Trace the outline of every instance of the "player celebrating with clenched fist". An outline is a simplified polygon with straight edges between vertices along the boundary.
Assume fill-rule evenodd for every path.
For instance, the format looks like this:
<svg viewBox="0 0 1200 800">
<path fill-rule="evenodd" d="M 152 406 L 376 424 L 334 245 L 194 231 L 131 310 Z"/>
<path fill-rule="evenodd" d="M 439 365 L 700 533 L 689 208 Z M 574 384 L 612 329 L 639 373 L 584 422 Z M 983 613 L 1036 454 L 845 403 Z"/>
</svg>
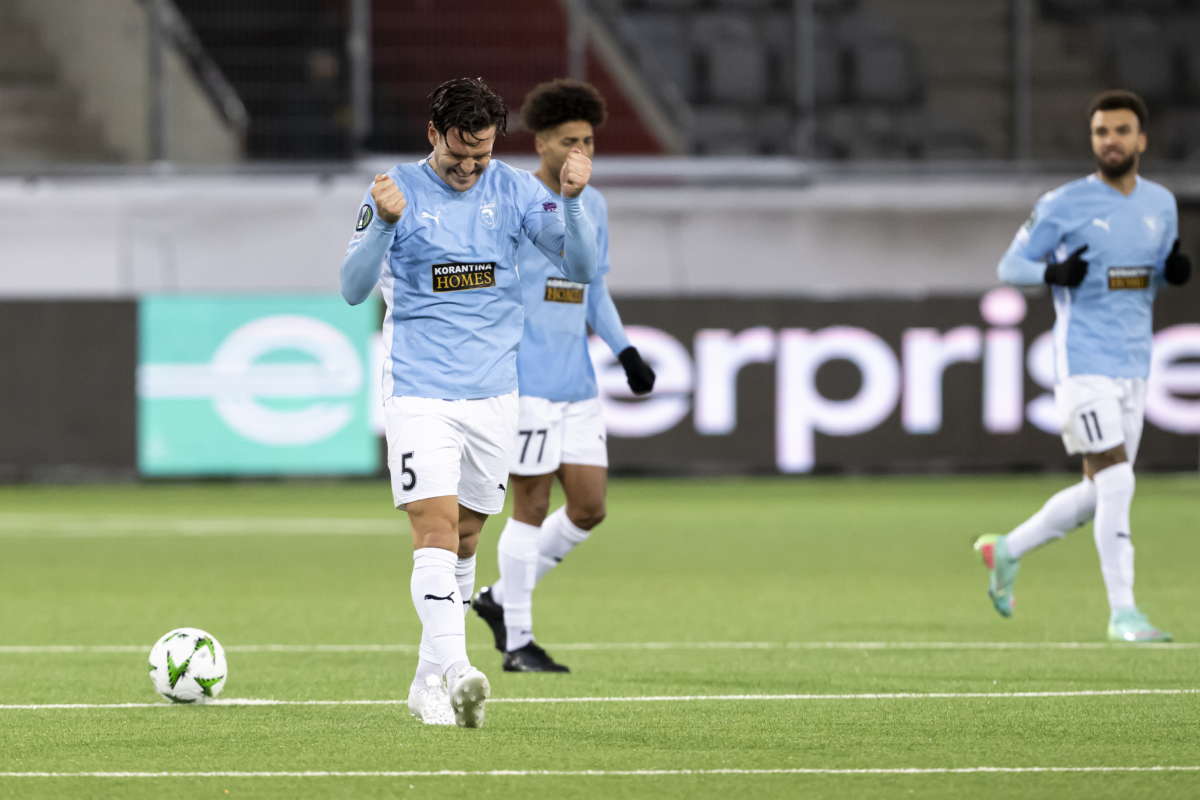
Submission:
<svg viewBox="0 0 1200 800">
<path fill-rule="evenodd" d="M 512 516 L 502 529 L 497 546 L 500 576 L 494 585 L 481 588 L 472 605 L 492 630 L 497 649 L 502 652 L 505 672 L 565 672 L 569 669 L 556 661 L 533 639 L 533 592 L 542 578 L 588 538 L 605 517 L 607 477 L 606 429 L 588 345 L 589 327 L 607 344 L 624 369 L 631 392 L 642 396 L 652 390 L 656 375 L 629 340 L 603 277 L 609 272 L 608 205 L 599 191 L 590 186 L 580 195 L 597 230 L 598 276 L 589 286 L 568 281 L 526 240 L 519 245 L 525 304 L 525 330 L 518 356 L 519 406 L 518 440 L 512 456 L 510 487 L 513 493 Z M 566 191 L 559 179 L 566 162 L 578 151 L 594 153 L 596 129 L 606 120 L 606 104 L 596 87 L 578 80 L 558 79 L 538 85 L 526 96 L 520 113 L 525 127 L 534 133 L 540 163 L 534 175 L 553 192 Z M 551 487 L 556 479 L 564 489 L 565 503 L 550 514 Z"/>
<path fill-rule="evenodd" d="M 522 297 L 516 262 L 518 241 L 526 237 L 572 281 L 589 284 L 597 272 L 596 232 L 578 197 L 590 179 L 591 161 L 581 152 L 573 153 L 562 166 L 562 208 L 537 178 L 491 157 L 496 138 L 505 132 L 507 110 L 502 100 L 479 78 L 458 78 L 438 86 L 432 94 L 427 134 L 433 152 L 417 163 L 399 165 L 376 177 L 366 196 L 341 271 L 341 293 L 350 304 L 361 303 L 378 284 L 385 301 L 383 393 L 389 465 L 395 506 L 408 512 L 414 547 L 411 595 L 423 628 L 418 664 L 409 695 L 410 711 L 425 723 L 480 727 L 491 686 L 467 658 L 464 615 L 474 588 L 476 545 L 486 518 L 502 510 L 517 419 L 517 348 L 522 336 Z"/>
</svg>

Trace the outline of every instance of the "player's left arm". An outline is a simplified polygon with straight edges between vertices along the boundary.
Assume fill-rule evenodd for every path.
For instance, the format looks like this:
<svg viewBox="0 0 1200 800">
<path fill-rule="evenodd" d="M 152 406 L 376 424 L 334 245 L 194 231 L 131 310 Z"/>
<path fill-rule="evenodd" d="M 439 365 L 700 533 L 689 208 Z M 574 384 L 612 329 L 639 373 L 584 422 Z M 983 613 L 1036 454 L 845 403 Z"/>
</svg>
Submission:
<svg viewBox="0 0 1200 800">
<path fill-rule="evenodd" d="M 1180 251 L 1180 242 L 1178 234 L 1178 221 L 1177 212 L 1173 208 L 1165 241 L 1170 243 L 1170 249 L 1163 258 L 1162 276 L 1167 283 L 1177 286 L 1187 283 L 1191 275 L 1191 262 L 1189 257 Z"/>
<path fill-rule="evenodd" d="M 562 217 L 537 222 L 546 215 L 536 213 L 551 199 L 545 189 L 528 209 L 523 223 L 526 235 L 552 263 L 557 264 L 568 279 L 582 283 L 591 283 L 598 273 L 598 256 L 596 244 L 596 230 L 585 209 L 580 195 L 590 179 L 592 161 L 581 152 L 572 151 L 568 156 L 560 173 L 564 207 Z"/>
<path fill-rule="evenodd" d="M 621 364 L 626 374 L 628 386 L 635 395 L 648 394 L 653 388 L 656 377 L 655 371 L 642 359 L 637 349 L 630 344 L 618 312 L 608 291 L 605 279 L 601 276 L 592 282 L 587 291 L 587 324 L 605 342 Z"/>
</svg>

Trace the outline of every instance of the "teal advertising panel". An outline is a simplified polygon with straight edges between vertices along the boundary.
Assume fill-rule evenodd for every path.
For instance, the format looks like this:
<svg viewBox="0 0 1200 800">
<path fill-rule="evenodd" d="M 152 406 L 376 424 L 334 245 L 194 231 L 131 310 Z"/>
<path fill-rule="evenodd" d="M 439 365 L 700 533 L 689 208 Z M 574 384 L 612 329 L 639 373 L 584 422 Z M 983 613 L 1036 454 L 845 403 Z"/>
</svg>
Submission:
<svg viewBox="0 0 1200 800">
<path fill-rule="evenodd" d="M 145 296 L 139 303 L 138 420 L 138 466 L 142 476 L 332 474 L 370 474 L 380 468 L 378 440 L 371 426 L 369 398 L 377 397 L 370 384 L 378 378 L 369 371 L 371 344 L 378 331 L 379 311 L 374 301 L 352 308 L 338 296 L 190 296 Z"/>
</svg>

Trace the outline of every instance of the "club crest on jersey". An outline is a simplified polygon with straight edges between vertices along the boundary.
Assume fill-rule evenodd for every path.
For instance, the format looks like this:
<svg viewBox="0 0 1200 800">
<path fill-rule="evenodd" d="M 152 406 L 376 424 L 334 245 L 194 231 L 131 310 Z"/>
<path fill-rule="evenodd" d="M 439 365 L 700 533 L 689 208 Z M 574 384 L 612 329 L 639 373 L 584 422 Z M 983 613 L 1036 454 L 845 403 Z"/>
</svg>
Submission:
<svg viewBox="0 0 1200 800">
<path fill-rule="evenodd" d="M 1142 290 L 1150 288 L 1153 267 L 1110 267 L 1108 271 L 1108 289 L 1113 290 Z"/>
<path fill-rule="evenodd" d="M 1155 234 L 1159 233 L 1162 226 L 1162 223 L 1160 219 L 1151 215 L 1146 215 L 1143 219 L 1148 230 L 1151 234 Z"/>
<path fill-rule="evenodd" d="M 497 221 L 496 202 L 490 201 L 481 205 L 480 210 L 481 221 L 485 228 L 494 229 L 497 227 Z"/>
<path fill-rule="evenodd" d="M 583 304 L 585 285 L 557 277 L 548 277 L 545 288 L 544 301 L 551 302 Z"/>
<path fill-rule="evenodd" d="M 363 231 L 369 225 L 373 217 L 373 212 L 370 204 L 363 204 L 358 215 L 355 231 Z"/>
<path fill-rule="evenodd" d="M 451 263 L 432 264 L 432 288 L 434 292 L 450 292 L 492 287 L 496 286 L 495 277 L 495 262 L 459 263 Z"/>
</svg>

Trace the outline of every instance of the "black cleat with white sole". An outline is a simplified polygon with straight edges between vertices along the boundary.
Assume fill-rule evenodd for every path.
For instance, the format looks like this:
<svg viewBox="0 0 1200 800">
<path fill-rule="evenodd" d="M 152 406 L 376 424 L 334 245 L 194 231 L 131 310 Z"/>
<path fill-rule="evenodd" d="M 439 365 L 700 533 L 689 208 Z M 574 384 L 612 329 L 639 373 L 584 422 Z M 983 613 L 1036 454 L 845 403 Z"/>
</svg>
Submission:
<svg viewBox="0 0 1200 800">
<path fill-rule="evenodd" d="M 488 625 L 492 632 L 497 650 L 504 653 L 506 645 L 506 632 L 503 607 L 494 600 L 490 586 L 484 586 L 475 596 L 472 602 L 472 606 L 479 617 Z"/>
<path fill-rule="evenodd" d="M 543 648 L 532 641 L 517 650 L 505 652 L 503 662 L 503 670 L 507 672 L 543 672 L 566 673 L 570 671 L 568 667 L 554 661 Z"/>
</svg>

